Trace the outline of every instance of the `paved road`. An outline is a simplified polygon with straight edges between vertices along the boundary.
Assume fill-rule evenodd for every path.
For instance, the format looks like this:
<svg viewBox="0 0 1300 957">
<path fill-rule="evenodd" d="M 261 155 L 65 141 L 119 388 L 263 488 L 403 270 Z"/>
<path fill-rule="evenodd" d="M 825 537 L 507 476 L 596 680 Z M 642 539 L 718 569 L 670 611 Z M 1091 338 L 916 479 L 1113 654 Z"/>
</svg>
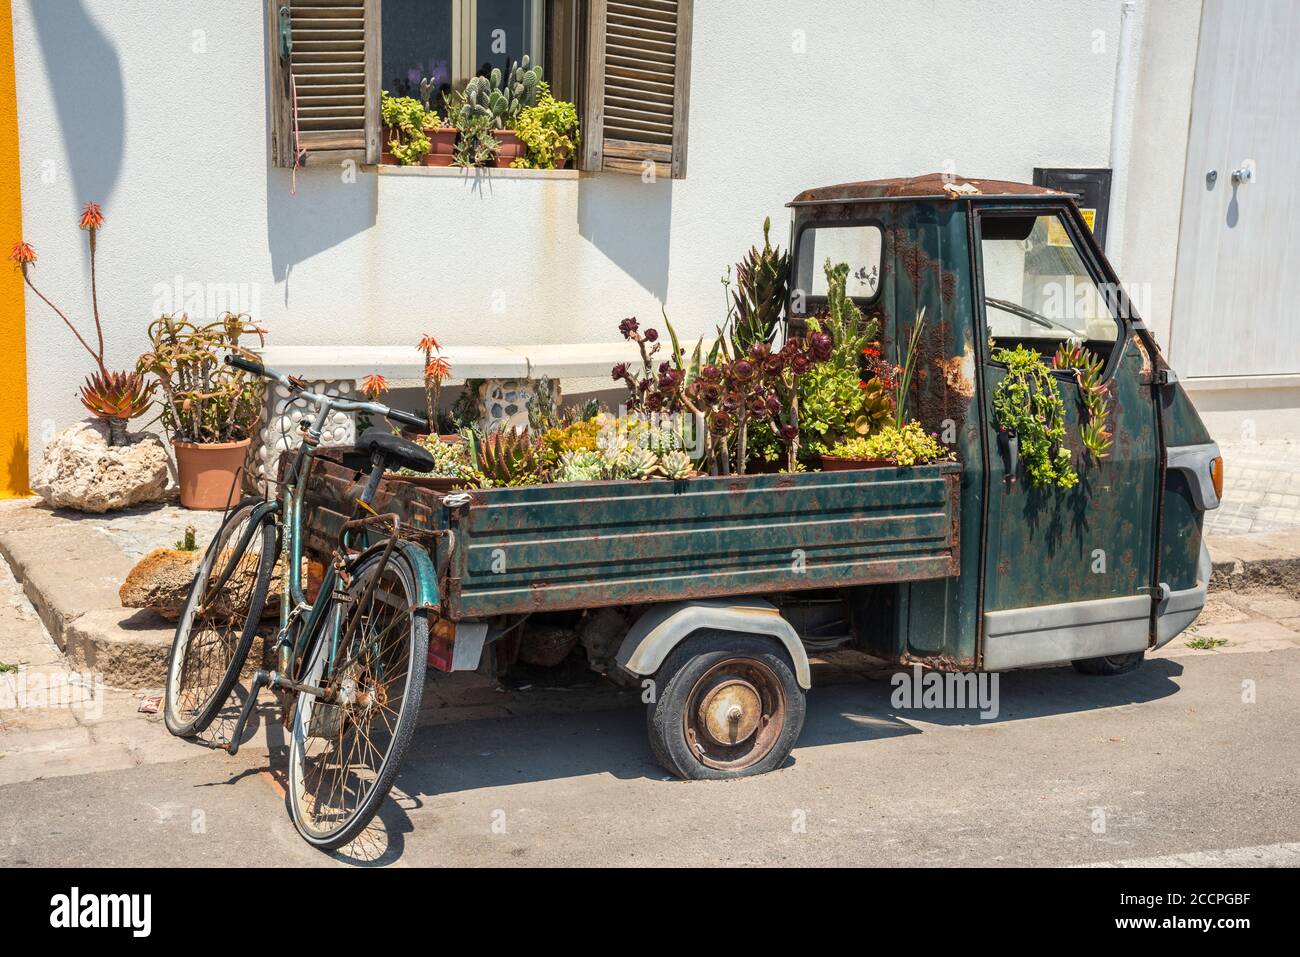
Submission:
<svg viewBox="0 0 1300 957">
<path fill-rule="evenodd" d="M 1089 679 L 1062 668 L 1002 675 L 999 718 L 982 722 L 971 712 L 896 711 L 884 677 L 813 689 L 803 738 L 786 768 L 759 778 L 721 783 L 668 781 L 649 756 L 640 708 L 424 725 L 380 823 L 347 853 L 330 857 L 307 850 L 292 831 L 277 782 L 283 740 L 272 726 L 268 748 L 249 747 L 236 759 L 195 746 L 196 756 L 120 769 L 19 782 L 0 787 L 0 866 L 28 864 L 170 865 L 174 864 L 625 865 L 795 864 L 800 865 L 1061 864 L 1138 861 L 1195 853 L 1189 860 L 1295 863 L 1300 832 L 1300 648 L 1269 644 L 1270 650 L 1195 654 L 1151 660 L 1135 675 Z"/>
</svg>

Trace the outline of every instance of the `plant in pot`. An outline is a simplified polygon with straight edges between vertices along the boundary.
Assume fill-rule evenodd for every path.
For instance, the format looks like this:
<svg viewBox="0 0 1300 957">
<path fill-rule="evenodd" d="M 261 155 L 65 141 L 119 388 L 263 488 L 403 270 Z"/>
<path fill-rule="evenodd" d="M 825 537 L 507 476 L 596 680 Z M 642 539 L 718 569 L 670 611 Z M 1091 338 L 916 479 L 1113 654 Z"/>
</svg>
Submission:
<svg viewBox="0 0 1300 957">
<path fill-rule="evenodd" d="M 458 132 L 455 126 L 443 120 L 436 112 L 426 111 L 423 120 L 423 132 L 430 145 L 429 149 L 424 158 L 424 165 L 431 167 L 449 167 L 453 165 Z"/>
<path fill-rule="evenodd" d="M 107 425 L 107 440 L 110 447 L 126 446 L 129 442 L 127 427 L 129 420 L 142 414 L 148 407 L 154 386 L 136 371 L 114 371 L 107 368 L 105 362 L 105 343 L 98 305 L 96 259 L 97 235 L 105 220 L 99 204 L 87 202 L 78 224 L 87 233 L 90 253 L 91 300 L 95 334 L 93 347 L 63 311 L 42 293 L 32 282 L 32 273 L 38 257 L 34 248 L 26 242 L 16 242 L 9 257 L 20 270 L 25 283 L 64 323 L 95 363 L 96 368 L 83 383 L 79 391 L 79 398 L 85 408 Z"/>
<path fill-rule="evenodd" d="M 499 68 L 493 68 L 487 77 L 477 76 L 470 79 L 463 93 L 459 126 L 462 131 L 474 120 L 492 122 L 491 135 L 499 146 L 495 162 L 496 167 L 510 167 L 515 160 L 526 156 L 526 146 L 513 129 L 521 111 L 535 105 L 542 76 L 540 67 L 530 65 L 530 58 L 526 55 L 514 64 L 505 76 Z"/>
<path fill-rule="evenodd" d="M 890 424 L 866 437 L 856 435 L 833 446 L 829 455 L 823 456 L 823 468 L 828 471 L 883 467 L 908 467 L 953 460 L 953 453 L 940 444 L 936 435 L 926 433 L 920 423 L 913 420 L 900 425 Z"/>
<path fill-rule="evenodd" d="M 394 97 L 381 90 L 381 115 L 384 127 L 383 136 L 385 150 L 381 159 L 384 164 L 421 165 L 431 148 L 431 142 L 425 131 L 426 113 L 420 102 L 412 97 Z"/>
<path fill-rule="evenodd" d="M 545 81 L 540 81 L 536 105 L 522 109 L 513 129 L 526 148 L 526 154 L 512 161 L 511 166 L 515 168 L 548 169 L 562 169 L 575 154 L 580 143 L 579 122 L 575 104 L 554 99 Z"/>
<path fill-rule="evenodd" d="M 186 316 L 163 315 L 151 324 L 148 332 L 152 348 L 138 359 L 137 372 L 154 376 L 161 390 L 160 420 L 171 438 L 176 456 L 182 506 L 194 509 L 221 510 L 239 501 L 242 474 L 252 437 L 260 422 L 265 391 L 262 379 L 223 363 L 224 353 L 229 352 L 256 359 L 256 354 L 240 344 L 243 336 L 254 336 L 264 345 L 265 331 L 251 322 L 247 314 L 226 313 L 218 321 L 199 326 Z"/>
</svg>

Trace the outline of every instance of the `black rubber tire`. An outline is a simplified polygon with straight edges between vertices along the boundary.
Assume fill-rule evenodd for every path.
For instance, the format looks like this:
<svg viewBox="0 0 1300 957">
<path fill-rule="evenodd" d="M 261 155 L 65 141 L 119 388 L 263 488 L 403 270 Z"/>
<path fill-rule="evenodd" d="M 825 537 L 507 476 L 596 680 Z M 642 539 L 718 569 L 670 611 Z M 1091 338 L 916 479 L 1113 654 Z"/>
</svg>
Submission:
<svg viewBox="0 0 1300 957">
<path fill-rule="evenodd" d="M 655 697 L 647 706 L 647 730 L 652 751 L 660 764 L 675 776 L 690 780 L 722 780 L 756 775 L 778 768 L 786 761 L 802 729 L 806 712 L 806 692 L 799 686 L 789 654 L 775 638 L 715 630 L 701 630 L 671 651 L 655 675 Z M 769 751 L 752 765 L 738 769 L 722 769 L 703 763 L 688 742 L 684 729 L 685 712 L 693 689 L 714 667 L 730 659 L 752 659 L 774 674 L 785 703 L 783 725 Z"/>
<path fill-rule="evenodd" d="M 1072 665 L 1078 673 L 1091 676 L 1114 676 L 1130 673 L 1142 665 L 1145 659 L 1145 651 L 1139 651 L 1131 653 L 1084 659 L 1073 660 Z"/>
<path fill-rule="evenodd" d="M 338 829 L 326 832 L 314 829 L 300 802 L 297 780 L 301 777 L 300 756 L 306 737 L 304 723 L 310 720 L 310 708 L 303 706 L 307 696 L 299 695 L 290 727 L 290 753 L 289 782 L 286 798 L 293 821 L 303 839 L 320 850 L 334 850 L 351 842 L 368 826 L 390 791 L 415 730 L 426 676 L 429 627 L 427 610 L 418 607 L 412 611 L 409 638 L 410 665 L 401 711 L 382 765 L 374 784 L 350 819 Z M 396 572 L 413 604 L 417 594 L 417 578 L 408 561 L 397 552 L 388 558 L 389 566 Z M 303 670 L 303 678 L 313 684 L 323 680 L 320 671 L 327 641 L 316 640 Z M 369 566 L 381 561 L 381 551 L 364 553 L 349 569 L 359 591 Z"/>
<path fill-rule="evenodd" d="M 260 563 L 249 601 L 248 611 L 232 657 L 212 695 L 190 720 L 184 720 L 175 710 L 176 677 L 193 632 L 192 605 L 204 590 L 213 572 L 216 557 L 227 540 L 256 507 L 265 503 L 262 498 L 250 498 L 243 501 L 231 511 L 213 539 L 200 563 L 179 617 L 168 661 L 163 702 L 164 724 L 174 736 L 189 738 L 202 733 L 220 713 L 236 684 L 259 626 L 275 564 L 276 524 L 268 515 L 248 542 L 248 550 L 261 549 Z"/>
</svg>

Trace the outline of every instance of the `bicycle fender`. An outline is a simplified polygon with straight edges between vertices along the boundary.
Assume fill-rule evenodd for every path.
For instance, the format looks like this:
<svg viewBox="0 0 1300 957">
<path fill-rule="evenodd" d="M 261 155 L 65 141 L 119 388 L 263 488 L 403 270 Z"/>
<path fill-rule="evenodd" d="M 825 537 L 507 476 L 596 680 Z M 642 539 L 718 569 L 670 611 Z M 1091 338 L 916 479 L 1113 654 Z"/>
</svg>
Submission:
<svg viewBox="0 0 1300 957">
<path fill-rule="evenodd" d="M 436 569 L 427 551 L 417 543 L 401 539 L 396 542 L 395 550 L 401 553 L 408 562 L 414 575 L 417 592 L 416 608 L 438 612 L 440 603 Z M 363 556 L 382 551 L 387 542 L 382 542 L 367 549 Z"/>
</svg>

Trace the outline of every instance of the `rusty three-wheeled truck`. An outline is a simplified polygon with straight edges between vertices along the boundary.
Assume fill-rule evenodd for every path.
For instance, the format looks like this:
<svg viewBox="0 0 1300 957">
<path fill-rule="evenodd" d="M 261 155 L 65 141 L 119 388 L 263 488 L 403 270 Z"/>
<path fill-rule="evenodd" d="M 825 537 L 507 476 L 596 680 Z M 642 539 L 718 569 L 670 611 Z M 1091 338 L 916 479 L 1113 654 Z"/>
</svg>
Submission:
<svg viewBox="0 0 1300 957">
<path fill-rule="evenodd" d="M 239 360 L 311 398 L 318 408 L 277 502 L 250 504 L 227 521 L 281 522 L 285 570 L 313 556 L 331 567 L 326 587 L 347 600 L 332 642 L 349 641 L 351 610 L 377 595 L 407 606 L 413 622 L 405 685 L 421 685 L 426 662 L 443 671 L 499 669 L 509 663 L 525 628 L 572 629 L 591 666 L 616 681 L 648 686 L 647 723 L 652 751 L 669 771 L 684 778 L 726 778 L 768 771 L 785 762 L 803 726 L 812 652 L 848 645 L 887 661 L 946 671 L 995 671 L 1067 661 L 1089 676 L 1125 673 L 1193 622 L 1204 603 L 1210 568 L 1202 536 L 1203 513 L 1218 505 L 1223 472 L 1219 452 L 1068 195 L 1035 186 L 935 175 L 810 189 L 792 200 L 790 315 L 812 314 L 826 301 L 820 266 L 828 259 L 850 264 L 848 295 L 879 322 L 885 356 L 896 358 L 924 308 L 912 410 L 955 452 L 955 461 L 909 468 L 708 476 L 682 480 L 575 482 L 439 493 L 385 473 L 396 465 L 425 468 L 427 452 L 397 437 L 372 430 L 357 445 L 365 464 L 314 453 L 320 426 L 332 408 L 360 406 L 309 394 L 300 380 Z M 1081 480 L 1067 490 L 1027 482 L 1017 437 L 998 427 L 990 399 L 1008 369 L 994 358 L 1000 348 L 1022 346 L 1049 357 L 1068 338 L 1099 360 L 1114 441 L 1106 457 L 1086 462 L 1078 438 L 1084 385 L 1072 371 L 1054 371 Z M 411 696 L 384 695 L 377 662 L 311 668 L 311 630 L 329 631 L 322 619 L 288 638 L 293 622 L 315 621 L 299 582 L 288 583 L 280 669 L 257 678 L 297 698 L 294 735 L 300 746 L 365 725 L 384 699 L 395 713 Z M 298 822 L 308 841 L 335 847 L 377 803 L 343 798 L 338 827 Z M 211 602 L 199 581 L 178 629 L 167 702 L 184 701 L 182 634 Z M 363 789 L 386 791 L 410 732 L 399 725 Z M 391 586 L 359 584 L 379 553 L 402 566 Z M 275 534 L 252 536 L 270 567 Z M 1074 307 L 1065 311 L 1047 301 L 1063 289 Z M 294 786 L 307 791 L 311 776 L 303 770 Z"/>
</svg>

